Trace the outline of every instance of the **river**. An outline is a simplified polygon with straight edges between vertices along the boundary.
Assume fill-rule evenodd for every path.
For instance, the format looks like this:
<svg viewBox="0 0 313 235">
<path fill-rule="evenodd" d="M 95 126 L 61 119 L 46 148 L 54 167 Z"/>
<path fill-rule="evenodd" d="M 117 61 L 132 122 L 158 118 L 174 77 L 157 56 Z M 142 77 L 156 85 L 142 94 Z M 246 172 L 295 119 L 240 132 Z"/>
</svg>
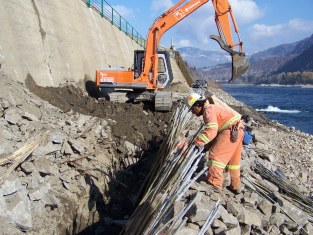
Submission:
<svg viewBox="0 0 313 235">
<path fill-rule="evenodd" d="M 311 134 L 313 134 L 313 87 L 299 86 L 267 86 L 245 85 L 222 85 L 222 89 L 238 100 L 252 107 L 269 118 L 287 126 L 292 126 L 301 131 Z"/>
</svg>

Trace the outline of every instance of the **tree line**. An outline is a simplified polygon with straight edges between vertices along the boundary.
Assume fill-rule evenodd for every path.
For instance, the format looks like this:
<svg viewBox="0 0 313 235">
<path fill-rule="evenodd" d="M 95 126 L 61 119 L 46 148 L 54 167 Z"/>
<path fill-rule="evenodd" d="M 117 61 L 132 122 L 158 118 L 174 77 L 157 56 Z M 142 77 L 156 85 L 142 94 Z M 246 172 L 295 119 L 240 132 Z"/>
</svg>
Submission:
<svg viewBox="0 0 313 235">
<path fill-rule="evenodd" d="M 291 85 L 297 85 L 308 84 L 312 85 L 313 83 L 313 72 L 283 72 L 278 74 L 272 75 L 266 75 L 261 77 L 249 76 L 245 76 L 241 78 L 242 83 L 263 84 L 270 84 Z"/>
</svg>

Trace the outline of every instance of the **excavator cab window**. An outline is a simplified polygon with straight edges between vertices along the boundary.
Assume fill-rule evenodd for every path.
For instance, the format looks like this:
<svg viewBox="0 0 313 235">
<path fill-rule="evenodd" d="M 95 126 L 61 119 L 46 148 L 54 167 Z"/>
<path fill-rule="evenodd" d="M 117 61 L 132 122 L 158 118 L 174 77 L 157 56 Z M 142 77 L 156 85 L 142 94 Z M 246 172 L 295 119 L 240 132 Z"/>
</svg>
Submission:
<svg viewBox="0 0 313 235">
<path fill-rule="evenodd" d="M 157 84 L 164 87 L 168 84 L 170 84 L 173 79 L 173 76 L 168 52 L 164 51 L 159 51 L 158 54 L 158 73 Z M 134 79 L 138 78 L 142 72 L 143 68 L 144 56 L 144 51 L 142 50 L 135 50 L 134 53 Z"/>
<path fill-rule="evenodd" d="M 142 50 L 135 50 L 134 53 L 134 77 L 135 75 L 134 79 L 137 79 L 140 75 L 142 72 L 144 56 L 144 51 Z"/>
<path fill-rule="evenodd" d="M 173 76 L 170 63 L 169 53 L 165 51 L 159 51 L 158 54 L 158 71 L 157 84 L 164 87 L 170 84 L 173 78 Z"/>
<path fill-rule="evenodd" d="M 168 78 L 166 66 L 165 62 L 163 57 L 159 57 L 158 60 L 158 82 L 159 84 L 163 84 L 167 79 Z"/>
<path fill-rule="evenodd" d="M 158 73 L 165 73 L 166 71 L 165 62 L 163 58 L 159 57 L 158 60 Z"/>
</svg>

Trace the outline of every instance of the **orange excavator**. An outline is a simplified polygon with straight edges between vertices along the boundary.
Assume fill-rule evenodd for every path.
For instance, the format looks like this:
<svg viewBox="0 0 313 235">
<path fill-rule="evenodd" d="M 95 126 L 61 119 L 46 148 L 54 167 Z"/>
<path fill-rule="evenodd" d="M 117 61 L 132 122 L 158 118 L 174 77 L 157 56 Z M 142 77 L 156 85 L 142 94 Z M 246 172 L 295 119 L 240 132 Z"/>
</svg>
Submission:
<svg viewBox="0 0 313 235">
<path fill-rule="evenodd" d="M 159 93 L 158 89 L 163 88 L 170 85 L 173 78 L 168 52 L 159 50 L 159 44 L 162 37 L 165 32 L 209 1 L 210 0 L 181 0 L 173 6 L 155 20 L 149 30 L 146 42 L 146 46 L 145 50 L 136 50 L 134 53 L 134 66 L 130 69 L 112 69 L 98 70 L 96 73 L 96 84 L 103 93 L 109 96 L 111 100 L 117 100 L 123 96 L 125 100 L 134 99 L 144 96 L 142 99 L 157 99 Z M 238 31 L 238 27 L 228 0 L 212 0 L 213 5 L 215 12 L 215 19 L 219 36 L 211 35 L 211 39 L 216 40 L 222 49 L 228 52 L 232 58 L 232 76 L 230 81 L 245 73 L 249 67 L 249 62 L 242 50 L 242 44 Z M 159 95 L 161 102 L 156 102 L 156 110 L 167 110 L 171 105 L 171 100 L 167 100 L 166 96 Z M 119 89 L 130 89 L 134 92 L 129 92 L 125 95 L 111 91 Z M 233 42 L 232 31 L 236 33 L 238 37 L 238 43 Z M 238 46 L 238 50 L 234 49 Z"/>
</svg>

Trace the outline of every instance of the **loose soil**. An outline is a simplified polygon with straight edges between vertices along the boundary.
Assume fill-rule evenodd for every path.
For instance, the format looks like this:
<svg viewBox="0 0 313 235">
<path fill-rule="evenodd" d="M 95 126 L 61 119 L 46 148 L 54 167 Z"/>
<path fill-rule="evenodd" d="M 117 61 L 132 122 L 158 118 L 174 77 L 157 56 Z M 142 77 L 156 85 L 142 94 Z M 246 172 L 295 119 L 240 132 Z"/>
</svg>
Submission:
<svg viewBox="0 0 313 235">
<path fill-rule="evenodd" d="M 151 140 L 158 141 L 162 140 L 165 135 L 164 131 L 168 125 L 171 117 L 171 112 L 164 113 L 160 112 L 153 112 L 151 104 L 137 103 L 139 104 L 127 103 L 116 103 L 104 100 L 97 100 L 89 96 L 84 95 L 82 91 L 73 85 L 68 85 L 61 87 L 41 87 L 36 84 L 30 75 L 26 79 L 25 83 L 29 90 L 30 90 L 42 99 L 47 101 L 54 106 L 59 108 L 64 112 L 74 112 L 101 118 L 109 118 L 117 122 L 112 131 L 115 137 L 126 137 L 127 140 L 138 145 L 151 141 Z"/>
</svg>

